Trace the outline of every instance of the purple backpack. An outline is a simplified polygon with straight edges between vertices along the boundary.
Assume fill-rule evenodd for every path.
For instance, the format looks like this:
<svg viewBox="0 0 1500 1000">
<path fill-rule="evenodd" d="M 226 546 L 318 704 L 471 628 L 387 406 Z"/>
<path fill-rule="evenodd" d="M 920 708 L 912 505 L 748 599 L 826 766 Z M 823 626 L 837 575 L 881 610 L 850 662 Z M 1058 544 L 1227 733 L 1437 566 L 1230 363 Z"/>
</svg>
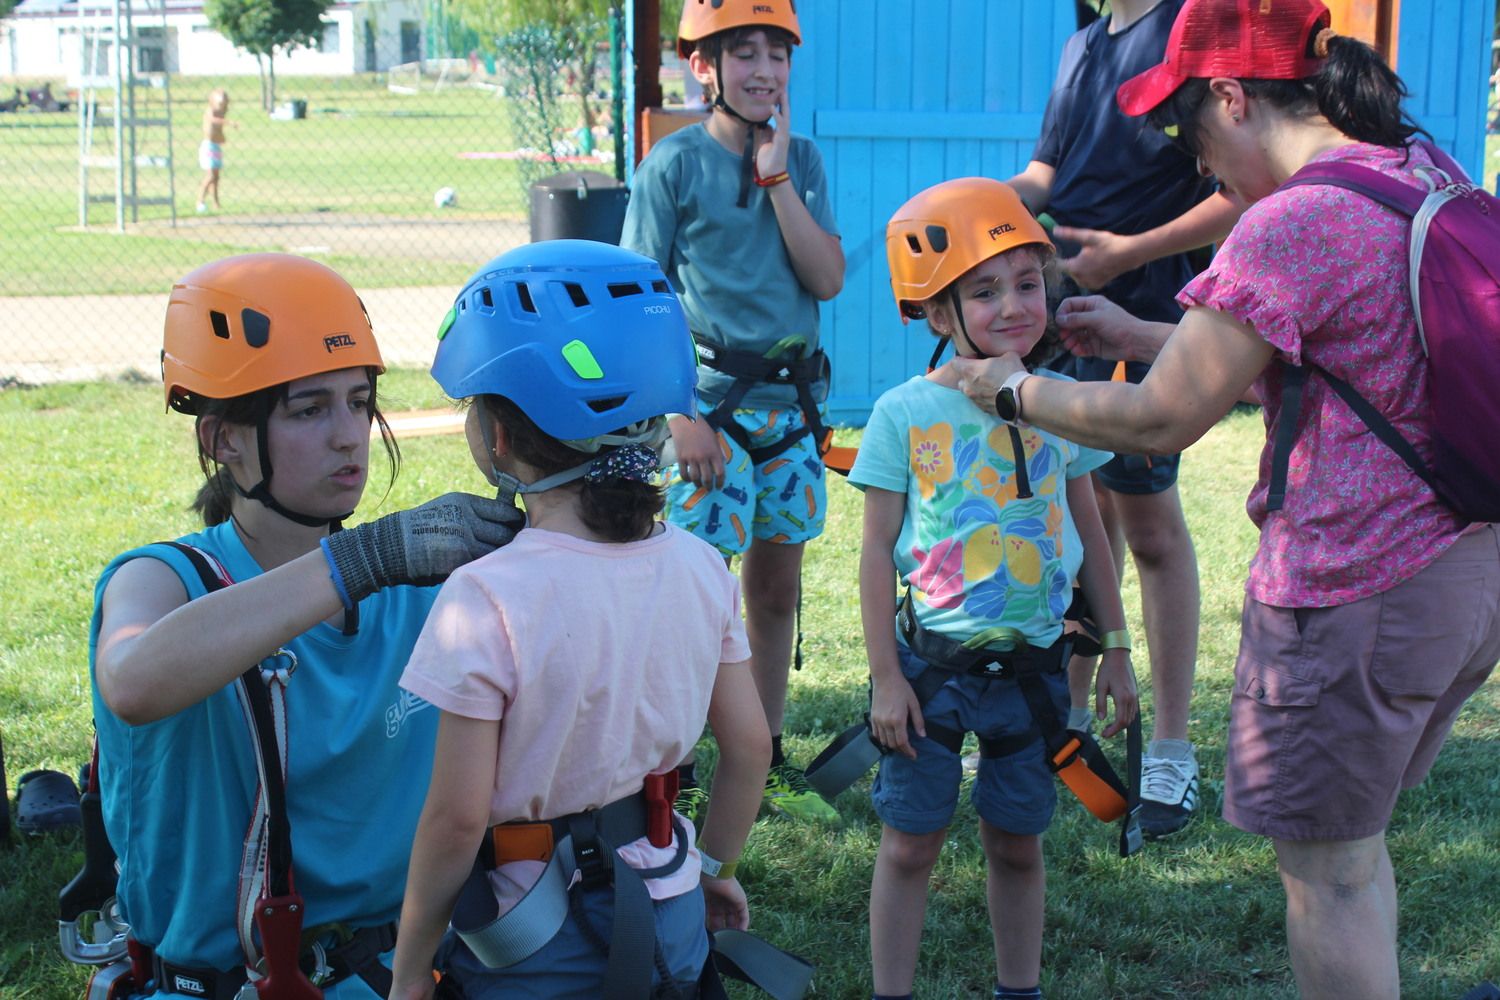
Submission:
<svg viewBox="0 0 1500 1000">
<path fill-rule="evenodd" d="M 1421 345 L 1427 358 L 1433 458 L 1429 467 L 1406 439 L 1349 383 L 1312 363 L 1287 368 L 1282 411 L 1275 430 L 1268 509 L 1279 509 L 1285 497 L 1287 464 L 1298 421 L 1302 390 L 1309 368 L 1321 376 L 1381 440 L 1393 449 L 1449 506 L 1471 521 L 1500 522 L 1500 199 L 1474 186 L 1456 163 L 1432 143 L 1422 142 L 1435 167 L 1417 170 L 1430 189 L 1424 192 L 1366 167 L 1343 162 L 1313 164 L 1300 169 L 1280 187 L 1321 184 L 1351 189 L 1411 218 L 1409 283 Z"/>
</svg>

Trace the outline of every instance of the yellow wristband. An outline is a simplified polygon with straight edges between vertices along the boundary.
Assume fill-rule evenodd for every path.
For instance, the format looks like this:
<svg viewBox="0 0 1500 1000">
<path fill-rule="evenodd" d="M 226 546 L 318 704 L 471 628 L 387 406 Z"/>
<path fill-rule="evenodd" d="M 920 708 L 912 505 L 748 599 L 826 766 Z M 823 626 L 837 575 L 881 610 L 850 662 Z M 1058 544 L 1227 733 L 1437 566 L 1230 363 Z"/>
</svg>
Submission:
<svg viewBox="0 0 1500 1000">
<path fill-rule="evenodd" d="M 1099 638 L 1099 646 L 1102 652 L 1113 649 L 1122 649 L 1127 651 L 1131 649 L 1130 635 L 1125 628 L 1104 631 Z"/>
<path fill-rule="evenodd" d="M 738 864 L 739 859 L 722 862 L 709 855 L 699 845 L 698 850 L 700 859 L 702 874 L 707 877 L 726 880 L 734 877 Z"/>
</svg>

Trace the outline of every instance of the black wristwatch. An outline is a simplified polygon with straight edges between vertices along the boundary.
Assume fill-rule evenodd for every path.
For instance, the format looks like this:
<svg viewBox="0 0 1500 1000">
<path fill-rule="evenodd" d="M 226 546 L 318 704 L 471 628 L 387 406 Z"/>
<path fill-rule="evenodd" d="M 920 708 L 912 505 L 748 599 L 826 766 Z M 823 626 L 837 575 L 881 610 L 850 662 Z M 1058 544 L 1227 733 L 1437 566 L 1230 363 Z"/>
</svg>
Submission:
<svg viewBox="0 0 1500 1000">
<path fill-rule="evenodd" d="M 995 399 L 995 409 L 1000 419 L 1007 423 L 1015 423 L 1020 420 L 1021 414 L 1019 391 L 1020 384 L 1032 375 L 1028 371 L 1015 372 L 1008 377 L 997 392 Z"/>
</svg>

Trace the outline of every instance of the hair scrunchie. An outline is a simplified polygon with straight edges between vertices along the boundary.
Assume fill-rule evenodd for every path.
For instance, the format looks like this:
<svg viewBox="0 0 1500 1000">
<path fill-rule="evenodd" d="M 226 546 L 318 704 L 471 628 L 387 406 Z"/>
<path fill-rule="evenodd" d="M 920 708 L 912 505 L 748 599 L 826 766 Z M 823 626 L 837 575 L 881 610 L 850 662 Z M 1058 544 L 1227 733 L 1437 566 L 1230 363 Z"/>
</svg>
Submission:
<svg viewBox="0 0 1500 1000">
<path fill-rule="evenodd" d="M 1338 34 L 1331 28 L 1322 28 L 1315 37 L 1313 47 L 1315 57 L 1321 59 L 1328 57 L 1328 49 L 1329 41 Z"/>
<path fill-rule="evenodd" d="M 584 478 L 587 483 L 597 484 L 615 480 L 622 480 L 649 483 L 661 465 L 657 450 L 643 444 L 629 444 L 610 451 L 596 458 L 589 466 Z"/>
</svg>

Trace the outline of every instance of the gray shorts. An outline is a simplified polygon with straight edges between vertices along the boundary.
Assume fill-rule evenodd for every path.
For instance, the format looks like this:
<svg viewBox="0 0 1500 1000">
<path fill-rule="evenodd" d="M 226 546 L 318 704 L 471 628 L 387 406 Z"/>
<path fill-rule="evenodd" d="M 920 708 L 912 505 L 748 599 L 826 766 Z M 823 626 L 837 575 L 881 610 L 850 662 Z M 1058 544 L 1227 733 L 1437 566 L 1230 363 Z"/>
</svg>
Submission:
<svg viewBox="0 0 1500 1000">
<path fill-rule="evenodd" d="M 1333 608 L 1283 609 L 1246 598 L 1231 707 L 1225 767 L 1224 819 L 1245 831 L 1288 840 L 1354 840 L 1378 834 L 1387 826 L 1399 791 L 1419 784 L 1429 771 L 1463 703 L 1481 686 L 1500 657 L 1500 530 L 1489 524 L 1464 536 L 1428 567 L 1384 593 Z"/>
</svg>

